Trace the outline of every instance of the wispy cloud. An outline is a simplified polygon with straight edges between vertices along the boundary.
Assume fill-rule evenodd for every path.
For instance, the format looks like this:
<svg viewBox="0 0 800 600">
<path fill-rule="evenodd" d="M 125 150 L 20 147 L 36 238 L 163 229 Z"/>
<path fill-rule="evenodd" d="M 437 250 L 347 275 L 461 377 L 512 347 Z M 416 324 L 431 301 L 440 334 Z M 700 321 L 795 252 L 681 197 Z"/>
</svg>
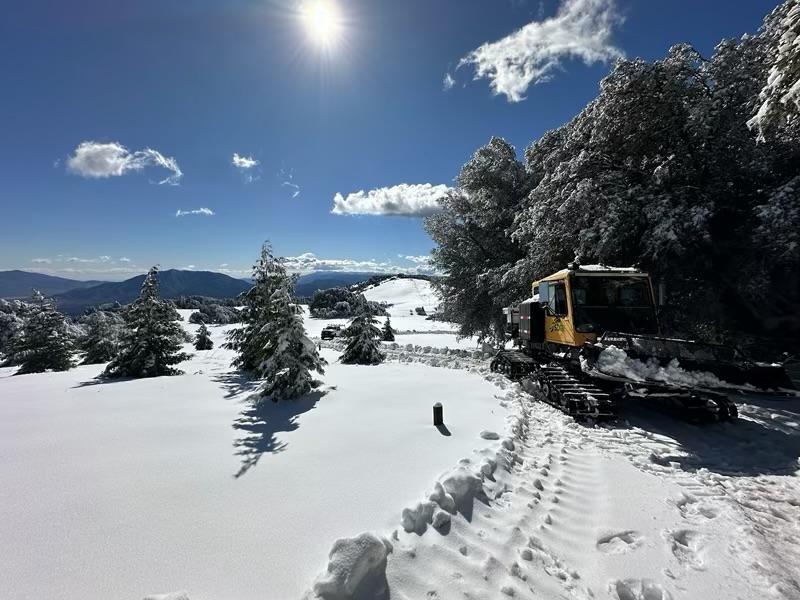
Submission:
<svg viewBox="0 0 800 600">
<path fill-rule="evenodd" d="M 429 265 L 421 263 L 411 267 L 396 264 L 390 261 L 378 261 L 374 259 L 364 260 L 351 259 L 321 258 L 310 252 L 292 257 L 284 257 L 284 263 L 289 271 L 302 274 L 317 271 L 352 272 L 395 273 L 418 274 L 428 274 L 434 272 Z"/>
<path fill-rule="evenodd" d="M 143 268 L 133 264 L 131 259 L 126 257 L 114 258 L 108 255 L 103 255 L 92 257 L 85 257 L 62 254 L 50 257 L 40 257 L 34 258 L 30 261 L 34 266 L 27 269 L 32 271 L 69 277 L 114 278 L 118 279 L 144 272 Z"/>
<path fill-rule="evenodd" d="M 395 186 L 351 193 L 344 197 L 341 193 L 337 193 L 334 198 L 334 205 L 331 212 L 340 215 L 376 215 L 416 217 L 429 215 L 441 210 L 440 200 L 452 189 L 445 185 L 435 185 L 427 184 L 400 184 Z"/>
<path fill-rule="evenodd" d="M 300 195 L 302 190 L 300 186 L 294 182 L 294 174 L 292 170 L 281 169 L 278 175 L 281 181 L 281 186 L 289 188 L 291 191 L 291 197 L 292 199 L 296 198 Z"/>
<path fill-rule="evenodd" d="M 446 72 L 443 78 L 442 86 L 444 91 L 448 91 L 452 89 L 456 82 L 452 74 L 448 72 Z"/>
<path fill-rule="evenodd" d="M 206 207 L 202 207 L 197 209 L 186 210 L 178 209 L 176 212 L 175 217 L 180 217 L 190 215 L 202 215 L 211 216 L 215 215 L 214 211 Z"/>
<path fill-rule="evenodd" d="M 588 65 L 600 62 L 606 62 L 623 57 L 623 52 L 612 44 L 611 40 L 613 28 L 622 21 L 613 0 L 563 0 L 555 16 L 532 22 L 513 33 L 497 41 L 484 44 L 463 58 L 457 67 L 474 66 L 476 79 L 489 79 L 494 94 L 503 94 L 511 102 L 518 102 L 525 99 L 525 94 L 530 86 L 549 80 L 565 59 L 579 59 Z"/>
<path fill-rule="evenodd" d="M 94 264 L 101 263 L 124 262 L 130 262 L 130 259 L 124 257 L 115 259 L 108 255 L 102 255 L 94 257 L 82 257 L 71 255 L 60 254 L 53 257 L 40 257 L 31 259 L 31 263 L 38 264 L 66 263 L 75 264 Z"/>
<path fill-rule="evenodd" d="M 171 175 L 157 182 L 158 184 L 177 185 L 183 174 L 174 158 L 164 156 L 159 151 L 149 148 L 132 152 L 118 142 L 110 142 L 84 141 L 77 146 L 72 155 L 67 158 L 66 167 L 68 172 L 77 175 L 88 178 L 105 178 L 121 176 L 131 172 L 138 172 L 150 167 L 158 167 L 171 171 Z"/>
<path fill-rule="evenodd" d="M 404 258 L 404 259 L 419 265 L 429 265 L 431 261 L 431 255 L 398 255 L 399 258 Z"/>
</svg>

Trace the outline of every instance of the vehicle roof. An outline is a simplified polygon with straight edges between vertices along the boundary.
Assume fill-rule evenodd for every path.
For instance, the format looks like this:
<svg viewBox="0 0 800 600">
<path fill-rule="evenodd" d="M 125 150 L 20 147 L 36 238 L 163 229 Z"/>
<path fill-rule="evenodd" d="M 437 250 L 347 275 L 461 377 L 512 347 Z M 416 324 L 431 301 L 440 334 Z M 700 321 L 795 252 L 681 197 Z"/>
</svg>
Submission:
<svg viewBox="0 0 800 600">
<path fill-rule="evenodd" d="M 581 265 L 574 269 L 562 269 L 548 276 L 534 282 L 534 284 L 543 281 L 555 281 L 563 279 L 571 274 L 585 276 L 599 275 L 612 276 L 616 275 L 623 276 L 631 276 L 646 277 L 649 275 L 634 267 L 617 267 L 598 264 L 596 265 Z"/>
</svg>

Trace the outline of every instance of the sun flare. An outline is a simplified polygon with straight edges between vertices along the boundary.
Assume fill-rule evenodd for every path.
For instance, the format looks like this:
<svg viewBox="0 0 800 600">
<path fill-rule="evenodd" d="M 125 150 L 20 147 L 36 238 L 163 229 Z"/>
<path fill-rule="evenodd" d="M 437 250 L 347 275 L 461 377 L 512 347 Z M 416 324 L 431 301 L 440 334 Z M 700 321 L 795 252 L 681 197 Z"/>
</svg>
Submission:
<svg viewBox="0 0 800 600">
<path fill-rule="evenodd" d="M 335 0 L 307 0 L 301 7 L 300 15 L 308 35 L 312 41 L 322 46 L 328 47 L 336 43 L 342 32 L 342 22 L 340 12 Z"/>
</svg>

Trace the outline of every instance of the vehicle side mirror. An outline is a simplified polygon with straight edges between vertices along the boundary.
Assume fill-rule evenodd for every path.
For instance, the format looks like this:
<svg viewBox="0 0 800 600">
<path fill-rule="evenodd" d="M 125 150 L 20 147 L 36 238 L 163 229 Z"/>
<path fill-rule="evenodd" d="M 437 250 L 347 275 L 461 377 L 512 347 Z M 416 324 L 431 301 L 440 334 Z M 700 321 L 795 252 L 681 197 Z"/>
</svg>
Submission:
<svg viewBox="0 0 800 600">
<path fill-rule="evenodd" d="M 539 283 L 539 304 L 548 304 L 550 300 L 550 284 L 546 282 Z"/>
</svg>

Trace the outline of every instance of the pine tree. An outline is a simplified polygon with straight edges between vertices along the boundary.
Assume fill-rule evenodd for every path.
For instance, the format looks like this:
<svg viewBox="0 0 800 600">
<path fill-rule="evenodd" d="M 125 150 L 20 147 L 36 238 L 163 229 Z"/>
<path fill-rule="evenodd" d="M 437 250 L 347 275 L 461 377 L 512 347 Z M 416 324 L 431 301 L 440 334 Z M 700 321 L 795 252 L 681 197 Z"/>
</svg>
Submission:
<svg viewBox="0 0 800 600">
<path fill-rule="evenodd" d="M 343 335 L 349 339 L 346 348 L 340 359 L 343 364 L 380 364 L 385 357 L 381 350 L 381 343 L 382 333 L 376 325 L 377 321 L 371 312 L 366 308 L 353 318 Z"/>
<path fill-rule="evenodd" d="M 280 260 L 274 257 L 269 242 L 265 242 L 262 247 L 260 258 L 253 268 L 252 277 L 254 284 L 252 288 L 240 296 L 243 307 L 240 313 L 242 325 L 231 330 L 225 347 L 238 353 L 231 364 L 236 368 L 260 377 L 259 367 L 268 357 L 267 350 L 269 339 L 265 326 L 270 320 L 271 299 L 274 293 L 288 277 L 285 267 Z"/>
<path fill-rule="evenodd" d="M 16 374 L 36 373 L 48 371 L 64 371 L 73 367 L 72 356 L 73 344 L 63 315 L 56 310 L 53 301 L 34 290 L 32 311 L 25 323 L 20 335 L 15 338 L 12 343 L 10 363 L 21 365 Z"/>
<path fill-rule="evenodd" d="M 160 298 L 158 284 L 158 267 L 152 267 L 143 282 L 139 298 L 132 303 L 125 312 L 126 331 L 123 336 L 119 354 L 110 362 L 105 371 L 107 377 L 148 377 L 181 374 L 174 366 L 190 357 L 181 351 L 183 330 L 179 323 L 180 317 L 172 304 Z"/>
<path fill-rule="evenodd" d="M 244 307 L 241 312 L 242 326 L 234 329 L 229 335 L 226 347 L 236 351 L 237 355 L 232 364 L 239 369 L 265 381 L 259 393 L 260 398 L 268 398 L 274 401 L 295 398 L 307 393 L 318 384 L 310 374 L 315 371 L 323 374 L 326 361 L 319 356 L 316 346 L 306 335 L 299 309 L 291 300 L 291 291 L 295 281 L 286 271 L 282 259 L 273 256 L 270 244 L 266 242 L 262 247 L 260 258 L 253 269 L 254 286 L 240 297 Z"/>
<path fill-rule="evenodd" d="M 201 322 L 195 341 L 195 349 L 199 351 L 200 350 L 209 350 L 213 348 L 213 342 L 209 336 L 209 332 L 204 322 Z"/>
<path fill-rule="evenodd" d="M 82 345 L 86 353 L 82 364 L 95 364 L 108 362 L 114 358 L 118 351 L 118 338 L 117 333 L 110 323 L 106 315 L 101 312 L 97 312 L 92 314 L 89 320 L 89 327 L 87 337 Z"/>
<path fill-rule="evenodd" d="M 287 276 L 270 299 L 269 321 L 264 328 L 269 340 L 264 350 L 266 357 L 258 366 L 258 373 L 265 381 L 260 392 L 260 397 L 274 401 L 297 398 L 311 391 L 319 382 L 314 380 L 311 373 L 315 371 L 324 374 L 325 360 L 320 357 L 316 346 L 307 336 L 297 306 L 291 302 L 289 291 L 293 281 Z"/>
<path fill-rule="evenodd" d="M 382 335 L 382 341 L 393 342 L 395 341 L 395 334 L 393 329 L 391 326 L 389 317 L 388 316 L 385 322 L 381 331 Z"/>
</svg>

